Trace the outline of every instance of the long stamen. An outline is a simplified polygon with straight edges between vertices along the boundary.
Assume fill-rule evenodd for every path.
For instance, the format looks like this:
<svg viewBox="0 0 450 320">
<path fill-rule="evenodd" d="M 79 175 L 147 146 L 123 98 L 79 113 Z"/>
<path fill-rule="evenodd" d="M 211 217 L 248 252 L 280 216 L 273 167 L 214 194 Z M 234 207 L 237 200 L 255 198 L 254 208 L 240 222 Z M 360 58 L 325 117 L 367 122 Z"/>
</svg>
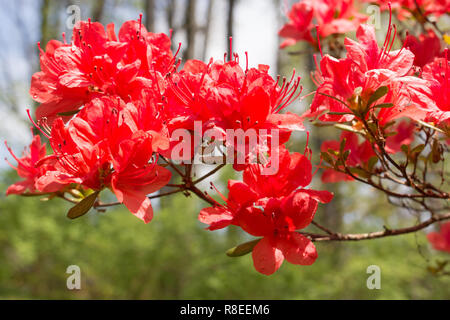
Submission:
<svg viewBox="0 0 450 320">
<path fill-rule="evenodd" d="M 394 58 L 394 59 L 397 58 L 406 46 L 407 42 L 405 41 L 404 40 L 402 47 L 401 48 Z"/>
<path fill-rule="evenodd" d="M 309 140 L 310 136 L 309 131 L 306 132 L 307 136 L 306 143 L 304 151 L 304 153 L 305 155 L 308 150 Z"/>
<path fill-rule="evenodd" d="M 142 23 L 142 19 L 143 15 L 141 12 L 139 15 L 139 29 L 138 38 L 140 37 L 141 33 Z"/>
<path fill-rule="evenodd" d="M 50 139 L 50 136 L 45 132 L 36 124 L 32 118 L 30 113 L 30 109 L 27 109 L 26 111 L 30 120 L 35 127 L 46 137 L 49 139 Z"/>
<path fill-rule="evenodd" d="M 48 124 L 47 122 L 47 118 L 46 117 L 42 117 L 38 122 L 39 125 L 41 125 L 43 130 L 50 136 L 51 134 L 51 128 Z"/>
<path fill-rule="evenodd" d="M 176 58 L 180 51 L 182 43 L 180 42 L 179 42 L 177 50 L 174 56 L 174 60 Z"/>
<path fill-rule="evenodd" d="M 227 200 L 223 194 L 217 189 L 213 182 L 210 182 L 211 187 L 214 188 L 214 189 L 225 202 L 227 202 Z"/>
<path fill-rule="evenodd" d="M 389 38 L 390 40 L 390 36 L 392 27 L 391 23 L 392 21 L 392 11 L 391 4 L 392 3 L 388 2 L 389 12 L 389 18 L 388 31 L 384 42 L 377 60 L 380 61 L 381 58 L 385 49 L 386 44 L 387 46 L 388 40 Z"/>
<path fill-rule="evenodd" d="M 17 157 L 7 143 L 7 141 L 4 141 L 4 143 L 7 149 L 11 155 L 18 163 L 19 164 L 25 167 L 28 167 L 26 166 L 25 166 L 23 162 Z M 11 164 L 10 165 L 14 168 Z M 7 160 L 6 157 L 5 160 Z"/>
<path fill-rule="evenodd" d="M 17 171 L 18 169 L 16 166 L 12 165 L 6 157 L 4 159 L 11 168 Z"/>
<path fill-rule="evenodd" d="M 395 41 L 397 32 L 397 28 L 395 24 L 393 25 L 394 31 L 394 32 L 391 44 L 390 45 L 388 50 L 388 54 L 390 52 Z"/>
<path fill-rule="evenodd" d="M 314 27 L 316 28 L 316 32 L 318 47 L 319 51 L 321 55 L 321 57 L 323 57 L 323 53 L 321 47 L 320 41 L 319 26 L 317 25 Z"/>
<path fill-rule="evenodd" d="M 246 66 L 245 73 L 249 72 L 248 71 L 248 53 L 249 52 L 245 51 L 246 61 Z"/>
<path fill-rule="evenodd" d="M 316 169 L 312 175 L 313 178 L 317 173 L 319 170 L 323 160 L 322 157 L 321 157 L 319 161 L 319 164 L 316 168 Z"/>
<path fill-rule="evenodd" d="M 232 40 L 232 39 L 231 35 L 229 38 L 230 52 L 229 61 L 231 61 L 233 56 Z"/>
</svg>

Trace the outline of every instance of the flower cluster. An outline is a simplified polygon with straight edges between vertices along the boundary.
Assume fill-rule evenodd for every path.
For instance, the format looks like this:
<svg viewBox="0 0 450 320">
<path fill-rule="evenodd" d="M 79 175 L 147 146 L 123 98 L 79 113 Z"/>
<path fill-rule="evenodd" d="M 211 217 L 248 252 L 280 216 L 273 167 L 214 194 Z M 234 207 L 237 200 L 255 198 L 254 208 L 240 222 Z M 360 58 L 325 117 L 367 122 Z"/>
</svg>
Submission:
<svg viewBox="0 0 450 320">
<path fill-rule="evenodd" d="M 447 130 L 450 123 L 449 112 L 449 65 L 447 49 L 440 51 L 440 43 L 425 47 L 428 42 L 435 43 L 432 35 L 419 41 L 415 38 L 407 38 L 401 50 L 391 50 L 395 38 L 396 28 L 391 26 L 383 46 L 379 47 L 376 40 L 374 27 L 362 24 L 357 31 L 357 41 L 347 38 L 343 41 L 347 52 L 346 58 L 337 59 L 329 55 L 323 55 L 319 65 L 313 75 L 313 80 L 318 87 L 310 108 L 302 117 L 318 119 L 323 122 L 350 123 L 352 133 L 343 133 L 341 140 L 346 139 L 345 146 L 342 151 L 351 150 L 348 162 L 349 166 L 363 165 L 366 169 L 370 158 L 374 155 L 370 141 L 365 140 L 362 145 L 358 144 L 358 130 L 367 119 L 374 118 L 383 132 L 386 142 L 384 147 L 387 153 L 399 153 L 401 145 L 413 142 L 414 123 L 405 121 L 393 125 L 399 118 L 408 118 L 412 121 L 425 121 Z M 354 180 L 346 174 L 337 174 L 325 170 L 323 181 Z M 322 146 L 322 152 L 339 150 L 340 143 L 336 141 L 326 141 Z"/>
<path fill-rule="evenodd" d="M 166 186 L 172 178 L 172 172 L 158 161 L 162 159 L 175 169 L 175 162 L 188 166 L 204 140 L 226 147 L 230 151 L 234 170 L 244 171 L 244 182 L 230 181 L 230 195 L 236 202 L 228 206 L 248 206 L 249 217 L 230 211 L 236 221 L 245 220 L 245 228 L 250 234 L 267 237 L 254 253 L 261 259 L 272 259 L 271 254 L 260 246 L 267 242 L 273 243 L 274 250 L 282 245 L 287 260 L 296 263 L 308 264 L 313 263 L 317 253 L 309 240 L 294 231 L 309 225 L 317 208 L 318 201 L 326 202 L 332 199 L 330 194 L 301 189 L 309 184 L 311 177 L 311 164 L 305 156 L 289 153 L 284 146 L 293 130 L 304 130 L 300 116 L 283 110 L 301 94 L 300 79 L 293 73 L 291 79 L 273 79 L 269 74 L 267 64 L 249 69 L 247 53 L 245 70 L 239 63 L 239 56 L 235 53 L 228 59 L 205 62 L 188 59 L 180 70 L 181 60 L 171 50 L 171 38 L 165 35 L 148 32 L 140 21 L 126 21 L 116 35 L 113 24 L 103 27 L 99 22 L 81 21 L 75 26 L 71 42 L 51 40 L 40 53 L 41 70 L 33 75 L 30 92 L 32 98 L 40 104 L 36 111 L 36 122 L 29 113 L 30 119 L 43 136 L 48 138 L 52 153 L 46 154 L 45 144 L 41 144 L 41 136 L 35 135 L 29 150 L 20 160 L 10 151 L 18 163 L 17 172 L 24 180 L 9 187 L 7 194 L 46 195 L 61 197 L 76 204 L 67 214 L 72 219 L 85 214 L 90 208 L 103 205 L 98 199 L 101 190 L 108 189 L 136 216 L 146 223 L 154 217 L 149 195 Z M 213 221 L 219 209 L 202 210 L 201 221 Z M 271 191 L 258 189 L 258 184 L 274 184 L 281 179 L 284 183 Z M 272 176 L 265 176 L 268 172 L 259 172 L 258 167 L 276 167 Z M 247 185 L 243 195 L 233 195 L 236 189 Z M 257 269 L 264 273 L 273 273 L 267 267 L 257 265 Z M 259 225 L 266 215 L 268 229 Z M 185 176 L 181 177 L 186 184 L 181 190 L 190 190 Z M 278 267 L 281 258 L 277 253 Z"/>
<path fill-rule="evenodd" d="M 356 30 L 359 25 L 368 19 L 368 16 L 358 12 L 354 5 L 353 0 L 323 0 L 319 1 L 311 0 L 303 0 L 294 4 L 291 10 L 288 14 L 289 22 L 285 24 L 279 32 L 280 37 L 286 38 L 281 45 L 282 48 L 292 45 L 300 41 L 307 41 L 312 45 L 317 47 L 319 45 L 317 38 L 314 34 L 316 25 L 320 26 L 317 31 L 319 36 L 323 38 L 333 35 L 342 34 L 347 32 Z"/>
<path fill-rule="evenodd" d="M 312 178 L 311 150 L 307 147 L 304 154 L 289 152 L 286 145 L 293 131 L 304 131 L 303 120 L 308 119 L 321 126 L 331 125 L 343 130 L 338 140 L 323 141 L 320 158 L 330 165 L 323 167 L 322 182 L 359 181 L 369 184 L 393 197 L 402 198 L 402 194 L 386 188 L 381 181 L 385 179 L 417 192 L 409 197 L 429 211 L 426 198 L 449 200 L 449 194 L 425 180 L 429 162 L 435 164 L 443 159 L 444 140 L 450 138 L 450 70 L 448 49 L 444 49 L 436 32 L 440 32 L 428 15 L 436 17 L 448 11 L 448 1 L 394 1 L 386 6 L 400 14 L 400 19 L 412 16 L 421 22 L 425 33 L 417 36 L 407 34 L 400 50 L 392 50 L 397 36 L 403 38 L 390 18 L 387 36 L 381 48 L 377 43 L 374 26 L 363 24 L 369 17 L 358 12 L 352 0 L 303 0 L 293 5 L 288 22 L 278 33 L 284 40 L 282 48 L 305 40 L 321 53 L 320 63 L 314 55 L 316 68 L 311 77 L 317 88 L 310 107 L 302 116 L 286 111 L 286 107 L 299 97 L 302 89 L 294 70 L 290 79 L 270 76 L 267 64 L 249 68 L 247 52 L 243 68 L 238 55 L 232 51 L 221 60 L 190 60 L 183 62 L 177 57 L 181 47 L 174 53 L 170 36 L 148 32 L 142 24 L 142 19 L 125 22 L 116 35 L 113 23 L 106 26 L 89 20 L 76 23 L 70 43 L 50 40 L 44 50 L 39 46 L 41 70 L 32 76 L 30 94 L 39 105 L 31 121 L 40 132 L 20 159 L 6 146 L 18 164 L 11 165 L 22 179 L 8 188 L 7 194 L 59 197 L 76 204 L 69 211 L 68 218 L 76 218 L 95 208 L 124 204 L 130 212 L 146 223 L 154 217 L 150 198 L 182 192 L 186 195 L 192 193 L 212 205 L 201 210 L 198 217 L 211 231 L 235 225 L 256 239 L 230 250 L 229 255 L 236 256 L 251 252 L 256 271 L 268 275 L 275 273 L 285 259 L 292 264 L 310 265 L 318 258 L 313 240 L 356 240 L 379 236 L 380 232 L 346 236 L 329 230 L 312 221 L 320 203 L 327 203 L 333 199 L 333 193 L 309 189 Z M 243 175 L 242 181 L 228 180 L 228 195 L 218 202 L 209 194 L 198 189 L 196 184 L 213 174 L 226 163 L 221 164 L 203 177 L 193 180 L 193 165 L 199 155 L 206 164 L 206 156 L 224 160 Z M 441 234 L 430 234 L 429 239 L 439 250 L 447 250 L 448 223 L 442 227 Z M 106 204 L 100 201 L 100 193 L 108 188 L 119 201 Z M 316 234 L 300 231 L 312 223 L 327 234 Z M 342 45 L 338 35 L 356 30 L 356 41 L 346 37 Z M 320 39 L 329 42 L 329 52 L 337 55 L 323 54 Z M 407 156 L 405 162 L 398 163 L 391 156 L 401 152 Z M 423 180 L 416 173 L 420 157 L 424 163 Z M 425 143 L 412 147 L 414 137 L 421 135 Z M 170 182 L 175 174 L 179 175 L 181 183 Z M 424 149 L 430 149 L 427 156 L 419 157 Z M 433 25 L 435 31 L 424 27 L 425 23 Z M 48 138 L 49 153 L 42 137 Z M 408 163 L 414 166 L 412 173 L 408 173 Z M 176 189 L 161 193 L 164 187 Z"/>
<path fill-rule="evenodd" d="M 232 180 L 228 181 L 228 199 L 222 196 L 225 203 L 221 204 L 216 202 L 215 206 L 203 209 L 200 213 L 199 220 L 209 225 L 210 231 L 223 228 L 231 224 L 239 227 L 252 236 L 261 237 L 257 242 L 253 242 L 254 247 L 252 253 L 255 269 L 264 274 L 269 275 L 275 272 L 285 259 L 290 263 L 302 265 L 311 265 L 318 256 L 314 245 L 309 239 L 296 232 L 310 224 L 314 217 L 319 202 L 325 203 L 330 202 L 333 196 L 330 192 L 305 189 L 310 183 L 312 178 L 310 161 L 306 156 L 299 153 L 290 153 L 286 148 L 279 148 L 279 170 L 276 176 L 262 174 L 263 165 L 259 164 L 248 165 L 243 174 L 243 182 Z"/>
</svg>

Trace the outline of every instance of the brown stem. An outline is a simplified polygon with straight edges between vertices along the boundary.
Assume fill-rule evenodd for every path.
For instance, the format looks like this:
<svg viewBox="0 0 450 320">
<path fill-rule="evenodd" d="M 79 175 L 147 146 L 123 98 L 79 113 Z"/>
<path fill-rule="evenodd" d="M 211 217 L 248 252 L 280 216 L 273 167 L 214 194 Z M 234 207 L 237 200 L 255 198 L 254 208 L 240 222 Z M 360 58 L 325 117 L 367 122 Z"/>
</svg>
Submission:
<svg viewBox="0 0 450 320">
<path fill-rule="evenodd" d="M 315 234 L 307 233 L 301 233 L 307 236 L 313 241 L 356 241 L 373 239 L 391 236 L 406 234 L 416 232 L 423 229 L 436 222 L 442 221 L 450 219 L 450 212 L 445 214 L 431 217 L 425 221 L 416 225 L 408 227 L 396 229 L 390 229 L 384 228 L 386 230 L 367 233 L 353 234 L 342 234 L 336 233 L 328 235 Z"/>
</svg>

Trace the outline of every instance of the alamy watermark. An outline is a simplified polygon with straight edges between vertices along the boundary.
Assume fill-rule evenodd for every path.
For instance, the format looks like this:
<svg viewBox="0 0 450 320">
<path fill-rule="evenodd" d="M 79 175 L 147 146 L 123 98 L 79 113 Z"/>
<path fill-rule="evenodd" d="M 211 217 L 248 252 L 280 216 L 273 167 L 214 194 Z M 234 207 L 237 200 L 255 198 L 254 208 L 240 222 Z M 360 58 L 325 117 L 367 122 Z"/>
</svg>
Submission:
<svg viewBox="0 0 450 320">
<path fill-rule="evenodd" d="M 381 28 L 381 14 L 380 7 L 377 5 L 368 5 L 366 9 L 366 13 L 367 13 L 369 17 L 367 21 L 367 24 L 371 25 L 377 30 Z"/>
<path fill-rule="evenodd" d="M 68 15 L 68 16 L 66 20 L 66 25 L 67 29 L 73 29 L 77 23 L 81 20 L 81 8 L 77 5 L 71 5 L 67 7 L 66 12 Z"/>
<path fill-rule="evenodd" d="M 67 278 L 66 283 L 67 289 L 72 290 L 80 290 L 81 288 L 81 270 L 79 266 L 75 265 L 71 265 L 67 267 L 66 272 L 66 273 L 71 275 Z"/>
<path fill-rule="evenodd" d="M 377 289 L 377 290 L 381 289 L 381 269 L 379 266 L 375 265 L 371 265 L 367 267 L 366 272 L 368 274 L 372 274 L 367 278 L 366 285 L 369 290 Z"/>
</svg>

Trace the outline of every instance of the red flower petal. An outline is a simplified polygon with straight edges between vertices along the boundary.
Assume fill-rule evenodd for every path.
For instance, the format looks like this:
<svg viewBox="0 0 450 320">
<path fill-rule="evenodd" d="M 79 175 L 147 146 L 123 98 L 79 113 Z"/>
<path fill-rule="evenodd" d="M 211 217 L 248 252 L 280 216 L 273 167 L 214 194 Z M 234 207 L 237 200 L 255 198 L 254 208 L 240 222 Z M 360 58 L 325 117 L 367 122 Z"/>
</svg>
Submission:
<svg viewBox="0 0 450 320">
<path fill-rule="evenodd" d="M 310 265 L 314 263 L 318 255 L 315 247 L 313 243 L 307 238 L 300 234 L 294 232 L 287 238 L 277 239 L 277 245 L 281 250 L 284 256 L 287 261 L 293 264 L 304 265 Z"/>
<path fill-rule="evenodd" d="M 283 254 L 280 249 L 279 250 L 274 244 L 275 240 L 268 237 L 264 237 L 264 238 L 260 240 L 254 248 L 252 252 L 253 263 L 256 270 L 261 273 L 266 275 L 270 275 L 277 271 L 281 265 L 284 259 Z"/>
</svg>

